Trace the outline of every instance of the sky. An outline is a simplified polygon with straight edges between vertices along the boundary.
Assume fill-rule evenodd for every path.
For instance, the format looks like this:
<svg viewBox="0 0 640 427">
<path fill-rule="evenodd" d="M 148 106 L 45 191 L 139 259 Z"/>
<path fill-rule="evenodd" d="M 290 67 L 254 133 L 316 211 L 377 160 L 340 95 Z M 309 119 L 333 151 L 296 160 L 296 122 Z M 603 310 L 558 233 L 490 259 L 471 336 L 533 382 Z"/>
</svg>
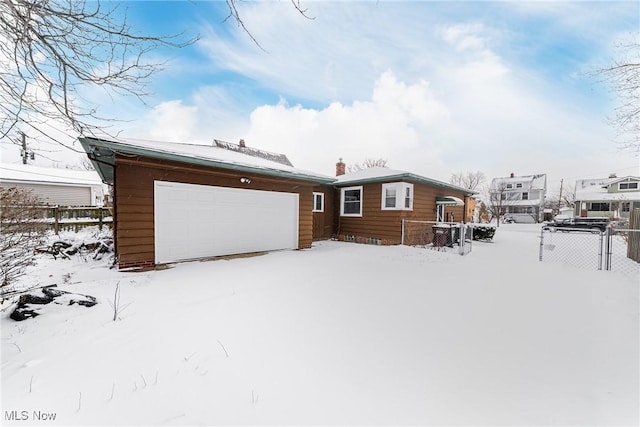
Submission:
<svg viewBox="0 0 640 427">
<path fill-rule="evenodd" d="M 286 154 L 296 167 L 334 176 L 336 162 L 341 158 L 348 165 L 383 157 L 389 166 L 448 182 L 453 173 L 481 171 L 488 178 L 547 173 L 549 193 L 559 190 L 560 181 L 573 186 L 577 178 L 640 175 L 639 156 L 616 145 L 616 129 L 609 123 L 618 100 L 596 71 L 613 63 L 620 53 L 615 47 L 638 36 L 640 25 L 640 3 L 633 1 L 579 2 L 391 1 L 300 1 L 307 17 L 300 14 L 289 1 L 238 2 L 238 9 L 245 26 L 260 46 L 232 20 L 225 20 L 229 12 L 224 1 L 163 1 L 125 2 L 130 26 L 137 32 L 157 35 L 182 33 L 184 38 L 199 36 L 198 42 L 184 48 L 155 50 L 151 59 L 165 62 L 164 68 L 149 84 L 151 95 L 143 103 L 129 98 L 109 97 L 88 87 L 83 97 L 97 105 L 102 116 L 117 118 L 120 136 L 152 140 L 210 144 L 214 138 L 234 142 L 244 139 L 249 146 Z M 79 153 L 48 145 L 50 150 L 35 160 L 37 165 L 79 164 Z M 0 143 L 2 162 L 19 162 L 19 149 Z M 77 135 L 65 135 L 72 142 Z M 38 147 L 36 137 L 29 144 Z"/>
</svg>

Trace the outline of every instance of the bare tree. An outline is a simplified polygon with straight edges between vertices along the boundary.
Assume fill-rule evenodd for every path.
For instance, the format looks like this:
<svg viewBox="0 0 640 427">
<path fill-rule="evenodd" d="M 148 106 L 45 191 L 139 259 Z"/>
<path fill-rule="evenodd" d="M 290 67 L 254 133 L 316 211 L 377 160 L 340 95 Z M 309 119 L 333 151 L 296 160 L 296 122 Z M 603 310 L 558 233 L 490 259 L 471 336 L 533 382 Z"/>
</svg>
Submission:
<svg viewBox="0 0 640 427">
<path fill-rule="evenodd" d="M 354 164 L 347 166 L 347 172 L 350 173 L 355 172 L 374 167 L 387 167 L 387 160 L 383 158 L 375 159 L 369 158 L 362 162 L 358 164 Z"/>
<path fill-rule="evenodd" d="M 617 127 L 620 139 L 620 144 L 622 148 L 640 153 L 640 41 L 636 40 L 619 46 L 621 57 L 610 67 L 600 70 L 600 74 L 604 76 L 614 92 L 618 95 L 619 104 L 615 111 L 615 115 L 612 119 L 613 124 Z"/>
<path fill-rule="evenodd" d="M 0 139 L 15 138 L 16 129 L 29 131 L 43 137 L 51 137 L 45 122 L 54 120 L 81 134 L 103 131 L 113 119 L 105 119 L 98 114 L 98 106 L 83 102 L 80 89 L 88 86 L 102 89 L 111 96 L 118 95 L 132 96 L 141 100 L 146 94 L 146 86 L 153 75 L 162 68 L 162 63 L 147 61 L 148 54 L 159 47 L 182 47 L 196 40 L 179 41 L 182 35 L 164 36 L 139 35 L 127 24 L 126 13 L 117 3 L 83 0 L 1 0 L 0 5 Z"/>
<path fill-rule="evenodd" d="M 42 210 L 36 207 L 39 202 L 37 198 L 31 191 L 17 188 L 0 188 L 0 298 L 11 290 L 11 284 L 24 270 L 28 266 L 33 263 L 35 247 L 41 243 L 46 229 L 46 224 L 41 220 Z"/>
<path fill-rule="evenodd" d="M 470 190 L 474 190 L 484 183 L 486 179 L 484 173 L 478 171 L 474 172 L 467 172 L 466 174 L 461 172 L 452 175 L 449 181 L 452 184 Z"/>
<path fill-rule="evenodd" d="M 231 19 L 237 23 L 237 24 L 251 39 L 260 49 L 264 50 L 263 48 L 245 24 L 243 19 L 239 11 L 238 6 L 239 0 L 225 0 L 229 11 L 229 14 L 225 20 L 225 21 Z M 308 15 L 308 10 L 302 7 L 299 0 L 290 0 L 291 3 L 296 10 L 303 16 L 308 19 L 312 20 L 316 18 L 314 18 Z"/>
<path fill-rule="evenodd" d="M 513 205 L 516 199 L 516 194 L 508 189 L 506 182 L 499 180 L 493 180 L 492 184 L 484 191 L 488 194 L 486 208 L 492 218 L 496 218 L 498 228 L 499 227 L 501 218 L 507 213 L 509 206 Z"/>
</svg>

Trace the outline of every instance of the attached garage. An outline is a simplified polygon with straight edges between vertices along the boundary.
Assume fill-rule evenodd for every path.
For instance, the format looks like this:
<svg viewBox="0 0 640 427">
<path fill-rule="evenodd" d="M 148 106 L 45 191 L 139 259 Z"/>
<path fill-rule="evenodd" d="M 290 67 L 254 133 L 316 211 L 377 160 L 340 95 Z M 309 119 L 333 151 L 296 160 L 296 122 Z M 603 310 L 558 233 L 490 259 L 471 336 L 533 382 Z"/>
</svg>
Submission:
<svg viewBox="0 0 640 427">
<path fill-rule="evenodd" d="M 285 156 L 235 144 L 216 142 L 211 146 L 134 140 L 111 141 L 93 138 L 79 138 L 82 145 L 104 182 L 114 186 L 114 238 L 119 269 L 152 268 L 158 264 L 228 255 L 287 249 L 302 249 L 311 247 L 313 239 L 313 193 L 315 186 L 332 184 L 333 178 L 294 168 Z"/>
<path fill-rule="evenodd" d="M 154 181 L 155 263 L 162 263 L 216 256 L 286 249 L 296 249 L 298 245 L 298 226 L 299 194 L 179 183 L 174 182 Z"/>
</svg>

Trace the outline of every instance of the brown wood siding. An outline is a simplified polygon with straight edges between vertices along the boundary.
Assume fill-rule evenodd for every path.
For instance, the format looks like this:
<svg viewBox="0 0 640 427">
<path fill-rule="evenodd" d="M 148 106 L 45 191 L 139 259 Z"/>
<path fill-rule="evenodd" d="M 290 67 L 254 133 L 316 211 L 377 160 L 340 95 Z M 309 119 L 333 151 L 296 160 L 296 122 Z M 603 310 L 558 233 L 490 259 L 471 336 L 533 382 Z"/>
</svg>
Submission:
<svg viewBox="0 0 640 427">
<path fill-rule="evenodd" d="M 151 159 L 117 157 L 115 174 L 115 193 L 117 198 L 115 206 L 115 235 L 120 268 L 136 266 L 153 266 L 155 261 L 154 230 L 154 180 L 184 183 L 281 192 L 299 193 L 299 222 L 298 249 L 311 247 L 313 236 L 312 193 L 314 184 L 304 181 L 253 174 L 248 174 L 217 168 L 210 168 L 185 164 L 177 162 L 162 161 Z M 251 183 L 247 185 L 239 182 L 242 176 L 250 177 Z"/>
<path fill-rule="evenodd" d="M 318 186 L 313 188 L 313 192 L 324 193 L 324 212 L 313 212 L 313 240 L 323 240 L 330 239 L 333 235 L 335 231 L 335 189 L 331 186 Z"/>
<path fill-rule="evenodd" d="M 363 210 L 362 217 L 346 217 L 338 215 L 338 221 L 337 234 L 341 236 L 354 236 L 357 241 L 365 241 L 369 239 L 379 239 L 381 244 L 401 244 L 402 230 L 402 219 L 426 221 L 436 221 L 436 196 L 455 196 L 465 201 L 465 193 L 453 191 L 414 182 L 414 191 L 413 210 L 409 211 L 401 210 L 382 210 L 381 206 L 382 188 L 382 183 L 363 184 Z M 465 221 L 465 206 L 447 206 L 444 213 L 452 212 L 456 222 Z M 340 198 L 340 188 L 336 194 L 336 202 L 339 210 Z"/>
</svg>

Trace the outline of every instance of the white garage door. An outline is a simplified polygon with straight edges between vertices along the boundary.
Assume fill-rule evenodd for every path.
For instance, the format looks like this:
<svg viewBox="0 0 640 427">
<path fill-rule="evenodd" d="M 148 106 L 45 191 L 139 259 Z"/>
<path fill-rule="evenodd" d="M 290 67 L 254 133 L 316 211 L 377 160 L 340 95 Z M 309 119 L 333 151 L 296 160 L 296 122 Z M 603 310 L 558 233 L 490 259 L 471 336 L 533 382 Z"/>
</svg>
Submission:
<svg viewBox="0 0 640 427">
<path fill-rule="evenodd" d="M 155 263 L 161 263 L 207 257 L 283 249 L 294 249 L 298 247 L 298 194 L 187 184 L 170 182 L 154 181 Z"/>
</svg>

